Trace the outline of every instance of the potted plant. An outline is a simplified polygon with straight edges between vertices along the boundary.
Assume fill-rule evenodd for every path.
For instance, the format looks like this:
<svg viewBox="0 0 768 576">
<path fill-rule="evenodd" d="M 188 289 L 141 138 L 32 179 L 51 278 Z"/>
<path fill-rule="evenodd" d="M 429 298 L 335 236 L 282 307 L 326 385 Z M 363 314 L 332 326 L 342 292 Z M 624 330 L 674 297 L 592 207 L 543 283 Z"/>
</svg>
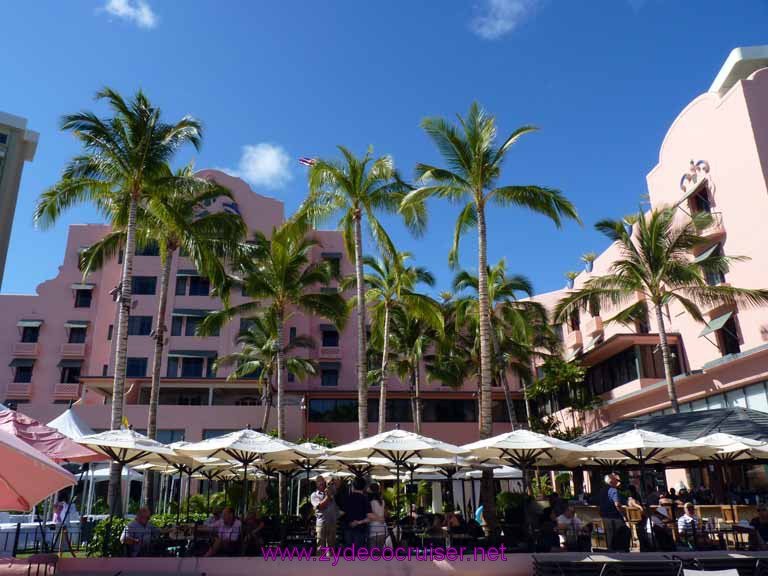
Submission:
<svg viewBox="0 0 768 576">
<path fill-rule="evenodd" d="M 630 236 L 632 235 L 634 226 L 638 221 L 638 214 L 631 214 L 626 216 L 625 216 L 623 220 L 626 232 Z"/>
<path fill-rule="evenodd" d="M 597 258 L 597 254 L 593 252 L 589 252 L 582 255 L 581 259 L 585 264 L 585 270 L 587 273 L 591 273 L 593 269 L 594 262 Z"/>
<path fill-rule="evenodd" d="M 573 289 L 575 280 L 578 275 L 578 272 L 577 272 L 570 271 L 566 273 L 567 283 L 568 290 L 569 289 Z"/>
</svg>

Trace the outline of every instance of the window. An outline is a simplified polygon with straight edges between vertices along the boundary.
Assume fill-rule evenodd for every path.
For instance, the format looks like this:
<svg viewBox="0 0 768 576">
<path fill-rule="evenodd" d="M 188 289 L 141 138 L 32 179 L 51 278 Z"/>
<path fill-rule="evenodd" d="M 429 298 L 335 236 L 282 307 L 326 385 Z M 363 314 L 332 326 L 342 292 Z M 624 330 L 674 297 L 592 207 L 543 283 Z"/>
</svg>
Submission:
<svg viewBox="0 0 768 576">
<path fill-rule="evenodd" d="M 128 320 L 128 336 L 143 336 L 150 335 L 152 328 L 152 324 L 153 316 L 130 316 Z"/>
<path fill-rule="evenodd" d="M 220 437 L 233 432 L 236 430 L 226 429 L 207 429 L 203 431 L 203 440 L 208 439 Z"/>
<path fill-rule="evenodd" d="M 341 253 L 323 253 L 321 256 L 324 261 L 327 262 L 332 274 L 336 277 L 340 276 L 341 272 Z"/>
<path fill-rule="evenodd" d="M 185 332 L 185 336 L 195 336 L 198 327 L 202 319 L 198 317 L 193 317 L 189 316 L 184 320 L 186 321 Z"/>
<path fill-rule="evenodd" d="M 90 308 L 92 299 L 92 290 L 88 289 L 75 289 L 75 299 L 74 308 Z"/>
<path fill-rule="evenodd" d="M 712 208 L 709 196 L 709 192 L 706 184 L 701 190 L 691 197 L 689 204 L 693 213 L 704 212 L 711 213 Z"/>
<path fill-rule="evenodd" d="M 126 377 L 133 378 L 146 377 L 148 360 L 146 357 L 128 357 L 126 367 Z"/>
<path fill-rule="evenodd" d="M 69 327 L 69 333 L 68 342 L 74 344 L 80 344 L 85 343 L 86 339 L 87 331 L 87 327 Z"/>
<path fill-rule="evenodd" d="M 209 392 L 207 388 L 174 388 L 164 387 L 159 390 L 158 404 L 163 405 L 202 406 L 209 405 Z M 149 403 L 150 395 L 151 391 L 149 387 L 143 387 L 140 392 L 139 403 L 145 405 Z"/>
<path fill-rule="evenodd" d="M 339 347 L 339 332 L 335 329 L 323 329 L 322 334 L 322 347 Z"/>
<path fill-rule="evenodd" d="M 14 378 L 13 383 L 30 383 L 32 380 L 33 365 L 31 364 L 29 365 L 20 365 L 15 367 Z"/>
<path fill-rule="evenodd" d="M 178 276 L 176 282 L 176 286 L 175 295 L 179 296 L 183 296 L 186 294 L 187 278 L 186 276 Z"/>
<path fill-rule="evenodd" d="M 111 323 L 108 327 L 107 341 L 112 340 L 113 335 L 113 331 L 114 327 Z"/>
<path fill-rule="evenodd" d="M 580 316 L 578 310 L 573 310 L 569 316 L 569 328 L 571 332 L 580 330 Z"/>
<path fill-rule="evenodd" d="M 159 247 L 158 243 L 153 241 L 149 241 L 142 246 L 136 246 L 135 255 L 138 256 L 159 256 Z"/>
<path fill-rule="evenodd" d="M 588 309 L 591 317 L 599 317 L 601 309 L 599 300 L 596 298 L 590 298 L 588 305 Z"/>
<path fill-rule="evenodd" d="M 640 316 L 635 322 L 636 331 L 640 334 L 646 334 L 650 333 L 650 325 L 648 309 L 645 305 Z"/>
<path fill-rule="evenodd" d="M 135 295 L 154 295 L 156 292 L 157 277 L 153 276 L 133 276 L 132 281 L 132 293 Z"/>
<path fill-rule="evenodd" d="M 310 422 L 356 422 L 358 417 L 357 412 L 357 401 L 353 399 L 310 399 L 309 403 L 308 418 Z"/>
<path fill-rule="evenodd" d="M 725 270 L 706 270 L 704 273 L 704 278 L 707 285 L 714 286 L 725 283 Z M 697 262 L 701 259 L 706 259 L 712 257 L 721 257 L 724 255 L 721 243 L 705 251 L 696 259 L 693 261 Z"/>
<path fill-rule="evenodd" d="M 210 289 L 210 284 L 208 278 L 204 277 L 197 276 L 193 276 L 189 278 L 189 296 L 208 296 Z"/>
<path fill-rule="evenodd" d="M 157 429 L 156 440 L 159 442 L 165 444 L 169 444 L 180 441 L 183 441 L 185 437 L 185 430 L 181 429 Z M 140 433 L 145 434 L 145 431 L 141 431 Z"/>
<path fill-rule="evenodd" d="M 204 360 L 203 358 L 182 358 L 181 377 L 200 378 L 203 376 Z"/>
<path fill-rule="evenodd" d="M 471 422 L 477 420 L 477 402 L 470 400 L 436 399 L 430 399 L 428 400 L 422 400 L 422 420 L 425 422 Z"/>
<path fill-rule="evenodd" d="M 38 342 L 39 336 L 40 326 L 25 326 L 22 330 L 21 338 L 21 342 L 26 343 L 34 343 Z"/>
<path fill-rule="evenodd" d="M 295 342 L 297 335 L 297 328 L 295 327 L 290 327 L 289 330 L 289 343 L 292 344 Z"/>
<path fill-rule="evenodd" d="M 728 408 L 732 407 L 747 408 L 746 397 L 745 398 L 744 388 L 736 390 L 730 391 L 726 393 L 726 400 Z"/>
<path fill-rule="evenodd" d="M 339 370 L 337 366 L 331 367 L 323 367 L 321 363 L 321 385 L 325 387 L 334 387 L 338 385 L 339 375 Z"/>
<path fill-rule="evenodd" d="M 79 383 L 79 381 L 81 370 L 82 361 L 62 361 L 59 365 L 61 369 L 60 376 L 60 383 Z"/>
<path fill-rule="evenodd" d="M 764 412 L 768 412 L 768 397 L 766 394 L 766 384 L 763 382 L 746 387 L 745 391 L 748 409 L 756 410 Z"/>
<path fill-rule="evenodd" d="M 182 334 L 183 318 L 182 316 L 172 316 L 171 332 L 171 336 L 179 336 Z"/>
<path fill-rule="evenodd" d="M 239 330 L 241 333 L 248 332 L 252 326 L 254 326 L 255 322 L 252 318 L 240 318 L 239 326 Z"/>
<path fill-rule="evenodd" d="M 410 399 L 387 399 L 386 404 L 386 417 L 388 422 L 412 422 L 412 404 Z M 378 422 L 379 399 L 370 399 L 368 405 L 369 422 Z"/>
<path fill-rule="evenodd" d="M 107 376 L 108 374 L 108 366 L 107 364 L 103 364 L 102 369 L 102 376 Z"/>
<path fill-rule="evenodd" d="M 735 354 L 740 352 L 740 346 L 736 321 L 734 316 L 731 316 L 725 323 L 722 328 L 717 331 L 717 335 L 718 345 L 723 356 L 730 354 Z"/>
<path fill-rule="evenodd" d="M 256 406 L 261 405 L 260 391 L 258 389 L 236 388 L 215 388 L 213 391 L 213 405 L 228 405 L 251 406 Z"/>
<path fill-rule="evenodd" d="M 215 371 L 213 368 L 216 358 L 215 353 L 209 352 L 203 352 L 204 356 L 180 356 L 176 354 L 169 354 L 167 368 L 167 377 L 172 378 L 215 378 Z"/>
</svg>

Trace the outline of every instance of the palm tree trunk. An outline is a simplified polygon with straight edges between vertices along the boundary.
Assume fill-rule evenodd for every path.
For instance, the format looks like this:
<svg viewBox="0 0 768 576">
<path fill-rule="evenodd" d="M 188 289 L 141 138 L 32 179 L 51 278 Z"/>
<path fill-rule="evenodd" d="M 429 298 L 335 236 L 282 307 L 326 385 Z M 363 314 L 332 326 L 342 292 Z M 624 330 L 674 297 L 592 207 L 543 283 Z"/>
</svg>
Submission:
<svg viewBox="0 0 768 576">
<path fill-rule="evenodd" d="M 671 357 L 663 315 L 663 311 L 661 305 L 657 304 L 655 307 L 656 311 L 659 335 L 660 343 L 668 393 L 672 409 L 675 414 L 679 413 L 679 406 L 673 380 L 671 361 Z"/>
<path fill-rule="evenodd" d="M 386 425 L 386 403 L 387 393 L 386 389 L 387 381 L 387 372 L 389 348 L 390 312 L 389 306 L 385 304 L 383 339 L 381 370 L 380 385 L 379 408 L 379 416 L 378 433 L 384 433 Z"/>
<path fill-rule="evenodd" d="M 420 394 L 420 361 L 415 362 L 414 375 L 415 408 L 414 423 L 415 431 L 417 434 L 421 434 L 422 417 L 421 416 L 421 407 L 422 409 Z"/>
<path fill-rule="evenodd" d="M 262 404 L 264 407 L 264 412 L 262 420 L 261 430 L 266 433 L 269 422 L 272 402 L 271 383 L 269 376 L 267 376 L 263 381 Z"/>
<path fill-rule="evenodd" d="M 492 370 L 491 359 L 489 306 L 487 263 L 486 223 L 483 205 L 477 202 L 478 251 L 478 278 L 480 349 L 480 362 L 481 366 L 480 377 L 480 387 L 481 391 L 480 402 L 480 434 L 483 439 L 492 436 L 491 392 Z"/>
<path fill-rule="evenodd" d="M 495 331 L 491 331 L 492 336 L 493 352 L 494 357 L 499 361 L 500 367 L 500 377 L 502 382 L 505 399 L 511 430 L 515 431 L 515 416 L 512 399 L 506 372 L 506 367 L 504 366 L 503 357 L 499 352 L 498 338 Z"/>
<path fill-rule="evenodd" d="M 124 260 L 118 295 L 118 317 L 116 337 L 116 349 L 111 412 L 111 429 L 115 430 L 120 429 L 123 420 L 124 396 L 127 357 L 128 337 L 127 330 L 131 307 L 133 263 L 136 243 L 136 233 L 138 202 L 138 194 L 132 194 L 129 209 Z M 122 465 L 113 462 L 110 469 L 110 475 L 107 498 L 111 514 L 119 513 L 120 493 L 120 484 Z"/>
<path fill-rule="evenodd" d="M 357 355 L 358 415 L 359 438 L 365 438 L 368 434 L 368 407 L 366 339 L 366 311 L 362 248 L 361 215 L 359 210 L 354 217 L 355 270 L 356 279 L 357 313 L 358 346 Z"/>
<path fill-rule="evenodd" d="M 147 434 L 149 438 L 156 439 L 157 431 L 157 413 L 158 409 L 161 367 L 166 327 L 165 317 L 166 313 L 168 288 L 173 254 L 173 250 L 166 247 L 160 280 L 157 318 L 154 339 L 155 339 L 150 396 L 148 414 Z M 143 486 L 142 502 L 152 508 L 154 497 L 153 493 L 155 474 L 149 470 Z"/>
<path fill-rule="evenodd" d="M 283 340 L 283 314 L 281 310 L 278 314 L 277 339 L 277 348 L 276 352 L 277 360 L 276 374 L 277 386 L 277 424 L 278 438 L 284 439 L 285 417 L 284 394 L 283 372 L 284 366 L 283 350 L 282 346 Z"/>
</svg>

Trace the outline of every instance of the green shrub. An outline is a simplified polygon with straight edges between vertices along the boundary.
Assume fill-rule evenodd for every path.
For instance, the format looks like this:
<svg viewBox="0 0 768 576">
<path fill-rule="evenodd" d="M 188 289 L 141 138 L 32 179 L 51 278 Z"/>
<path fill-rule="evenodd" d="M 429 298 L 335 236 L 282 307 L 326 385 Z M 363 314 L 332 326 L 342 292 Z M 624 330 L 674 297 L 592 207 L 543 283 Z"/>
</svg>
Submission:
<svg viewBox="0 0 768 576">
<path fill-rule="evenodd" d="M 106 552 L 106 556 L 123 556 L 123 548 L 120 542 L 120 536 L 130 520 L 119 518 L 113 518 L 110 526 L 110 519 L 108 518 L 98 522 L 94 529 L 93 536 L 86 546 L 86 551 L 89 556 L 101 556 Z M 107 534 L 109 534 L 108 542 L 105 549 L 105 540 L 107 540 Z"/>
<path fill-rule="evenodd" d="M 521 493 L 501 492 L 496 497 L 496 505 L 498 514 L 503 515 L 507 509 L 513 509 L 523 507 L 525 500 L 525 495 Z"/>
</svg>

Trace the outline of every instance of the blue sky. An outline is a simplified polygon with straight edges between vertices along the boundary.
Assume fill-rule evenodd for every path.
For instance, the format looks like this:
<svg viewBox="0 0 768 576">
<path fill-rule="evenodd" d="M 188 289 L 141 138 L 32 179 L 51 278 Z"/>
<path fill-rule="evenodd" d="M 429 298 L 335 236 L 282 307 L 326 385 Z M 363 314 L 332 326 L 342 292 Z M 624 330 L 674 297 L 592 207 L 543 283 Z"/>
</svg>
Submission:
<svg viewBox="0 0 768 576">
<path fill-rule="evenodd" d="M 767 43 L 768 4 L 763 0 L 487 0 L 309 1 L 85 0 L 62 2 L 4 2 L 2 20 L 15 23 L 3 30 L 1 110 L 29 118 L 29 127 L 42 133 L 37 156 L 25 169 L 14 225 L 3 292 L 26 293 L 55 274 L 62 259 L 67 224 L 100 221 L 90 207 L 74 208 L 53 230 L 37 231 L 31 222 L 34 203 L 40 192 L 55 182 L 66 160 L 79 151 L 72 137 L 57 130 L 60 115 L 93 106 L 92 94 L 106 84 L 126 93 L 141 87 L 170 119 L 190 112 L 206 125 L 204 148 L 196 157 L 187 150 L 178 161 L 239 171 L 258 192 L 280 198 L 292 212 L 306 193 L 305 171 L 295 160 L 302 155 L 332 157 L 337 143 L 361 153 L 371 144 L 378 154 L 390 153 L 404 176 L 411 176 L 415 162 L 438 162 L 437 153 L 418 125 L 423 116 L 463 114 L 475 99 L 496 116 L 502 135 L 523 124 L 538 124 L 542 132 L 522 139 L 509 158 L 503 184 L 532 183 L 560 188 L 576 205 L 586 226 L 568 225 L 560 231 L 544 219 L 515 209 L 494 209 L 489 216 L 489 262 L 505 257 L 510 271 L 529 275 L 539 293 L 563 286 L 565 271 L 580 268 L 579 255 L 606 246 L 591 224 L 604 217 L 620 217 L 636 209 L 645 190 L 645 174 L 654 166 L 665 131 L 686 103 L 707 89 L 732 47 Z M 452 275 L 446 261 L 457 209 L 441 200 L 430 203 L 431 222 L 424 238 L 414 240 L 394 218 L 387 218 L 397 245 L 436 273 L 440 289 L 448 289 Z M 462 247 L 463 266 L 475 267 L 475 237 L 468 236 Z"/>
</svg>

